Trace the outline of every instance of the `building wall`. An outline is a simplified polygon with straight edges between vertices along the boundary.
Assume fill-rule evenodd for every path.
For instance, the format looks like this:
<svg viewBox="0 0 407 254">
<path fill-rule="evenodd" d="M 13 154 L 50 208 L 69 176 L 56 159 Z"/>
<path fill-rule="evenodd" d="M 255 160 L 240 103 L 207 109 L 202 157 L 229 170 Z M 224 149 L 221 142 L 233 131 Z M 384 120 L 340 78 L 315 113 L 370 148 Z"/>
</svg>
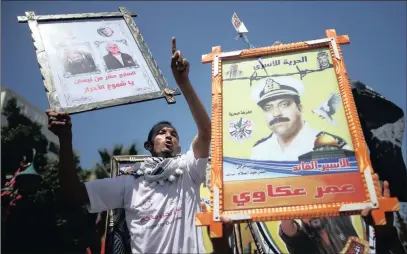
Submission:
<svg viewBox="0 0 407 254">
<path fill-rule="evenodd" d="M 57 155 L 59 150 L 59 140 L 56 135 L 49 131 L 47 126 L 48 124 L 48 120 L 44 110 L 37 107 L 32 104 L 26 99 L 20 95 L 7 88 L 1 88 L 1 104 L 0 102 L 1 110 L 1 126 L 7 126 L 7 120 L 3 113 L 3 107 L 6 105 L 7 101 L 13 97 L 15 97 L 17 101 L 17 104 L 20 108 L 22 113 L 33 121 L 38 123 L 42 126 L 41 130 L 44 135 L 49 141 L 48 148 L 48 157 L 52 159 L 57 159 Z"/>
</svg>

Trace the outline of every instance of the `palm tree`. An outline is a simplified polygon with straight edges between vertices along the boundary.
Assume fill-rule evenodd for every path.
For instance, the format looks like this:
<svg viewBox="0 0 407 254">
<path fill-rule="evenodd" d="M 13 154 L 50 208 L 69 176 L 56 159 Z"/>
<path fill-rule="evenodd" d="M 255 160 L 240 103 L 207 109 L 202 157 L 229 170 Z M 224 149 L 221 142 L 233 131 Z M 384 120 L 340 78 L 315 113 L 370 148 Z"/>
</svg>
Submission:
<svg viewBox="0 0 407 254">
<path fill-rule="evenodd" d="M 126 149 L 124 149 L 124 146 L 120 144 L 116 144 L 113 148 L 111 152 L 107 149 L 105 148 L 97 150 L 99 154 L 101 159 L 100 163 L 96 163 L 95 171 L 95 178 L 99 179 L 101 178 L 105 178 L 110 176 L 111 169 L 110 166 L 111 160 L 113 156 L 124 155 L 137 155 L 138 153 L 137 148 L 135 143 L 133 143 Z"/>
</svg>

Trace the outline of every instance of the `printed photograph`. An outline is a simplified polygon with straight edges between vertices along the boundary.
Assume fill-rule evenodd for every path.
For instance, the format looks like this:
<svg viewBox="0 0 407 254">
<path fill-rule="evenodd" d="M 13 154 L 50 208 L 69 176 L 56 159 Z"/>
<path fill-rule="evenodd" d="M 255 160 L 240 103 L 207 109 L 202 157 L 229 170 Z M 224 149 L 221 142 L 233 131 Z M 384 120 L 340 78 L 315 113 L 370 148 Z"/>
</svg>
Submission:
<svg viewBox="0 0 407 254">
<path fill-rule="evenodd" d="M 328 49 L 319 49 L 310 51 L 291 53 L 284 56 L 274 56 L 262 57 L 264 69 L 258 59 L 252 59 L 236 61 L 224 61 L 222 68 L 225 72 L 223 76 L 224 91 L 223 95 L 224 147 L 224 181 L 231 181 L 298 176 L 302 175 L 353 172 L 357 172 L 358 168 L 354 152 L 335 73 Z"/>
<path fill-rule="evenodd" d="M 63 66 L 64 74 L 62 75 L 66 78 L 83 74 L 100 73 L 100 71 L 98 67 L 95 63 L 94 57 L 90 47 L 90 43 L 84 43 L 80 44 L 76 44 L 60 47 L 58 49 L 58 53 L 61 65 Z"/>
<path fill-rule="evenodd" d="M 121 40 L 119 41 L 110 41 L 106 42 L 104 41 L 102 42 L 98 41 L 94 43 L 98 48 L 101 55 L 103 59 L 105 66 L 107 72 L 120 69 L 135 68 L 139 68 L 137 61 L 133 57 L 128 48 L 126 40 Z"/>
<path fill-rule="evenodd" d="M 331 56 L 328 48 L 322 48 L 261 57 L 261 63 L 258 58 L 222 61 L 223 95 L 222 119 L 223 123 L 223 177 L 224 209 L 228 211 L 263 208 L 336 203 L 334 202 L 361 203 L 366 201 L 366 192 L 359 169 L 340 92 L 338 83 Z M 289 245 L 290 238 L 284 237 Z M 231 76 L 232 72 L 240 74 Z M 304 222 L 303 227 L 309 225 Z"/>
<path fill-rule="evenodd" d="M 97 33 L 102 36 L 105 37 L 111 37 L 114 33 L 114 32 L 111 28 L 107 27 L 102 27 L 98 29 L 97 28 Z"/>
</svg>

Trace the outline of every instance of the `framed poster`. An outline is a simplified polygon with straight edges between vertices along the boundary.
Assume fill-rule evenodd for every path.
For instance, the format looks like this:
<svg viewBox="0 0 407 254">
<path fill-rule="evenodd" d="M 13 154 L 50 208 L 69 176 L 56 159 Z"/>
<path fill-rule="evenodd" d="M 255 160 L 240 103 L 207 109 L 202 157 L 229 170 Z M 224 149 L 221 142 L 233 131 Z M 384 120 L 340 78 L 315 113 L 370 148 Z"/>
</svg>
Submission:
<svg viewBox="0 0 407 254">
<path fill-rule="evenodd" d="M 326 30 L 327 38 L 317 40 L 260 48 L 221 53 L 221 47 L 214 47 L 212 53 L 202 56 L 202 62 L 213 64 L 212 82 L 212 151 L 211 198 L 212 212 L 197 214 L 197 225 L 210 225 L 213 238 L 221 236 L 220 216 L 223 215 L 237 221 L 270 221 L 328 217 L 357 214 L 366 207 L 374 208 L 373 215 L 376 223 L 381 224 L 385 223 L 384 212 L 398 210 L 398 202 L 396 198 L 378 198 L 376 191 L 378 183 L 373 181 L 372 176 L 373 171 L 353 98 L 342 55 L 338 45 L 349 43 L 349 36 L 337 36 L 335 30 Z"/>
<path fill-rule="evenodd" d="M 128 12 L 125 8 L 120 7 L 118 12 L 90 13 L 36 16 L 34 12 L 26 12 L 26 16 L 18 16 L 19 22 L 28 22 L 36 50 L 37 58 L 43 78 L 48 100 L 51 108 L 60 109 L 71 114 L 103 108 L 165 97 L 168 103 L 175 103 L 174 96 L 180 94 L 179 89 L 170 89 L 133 19 L 137 15 Z"/>
</svg>

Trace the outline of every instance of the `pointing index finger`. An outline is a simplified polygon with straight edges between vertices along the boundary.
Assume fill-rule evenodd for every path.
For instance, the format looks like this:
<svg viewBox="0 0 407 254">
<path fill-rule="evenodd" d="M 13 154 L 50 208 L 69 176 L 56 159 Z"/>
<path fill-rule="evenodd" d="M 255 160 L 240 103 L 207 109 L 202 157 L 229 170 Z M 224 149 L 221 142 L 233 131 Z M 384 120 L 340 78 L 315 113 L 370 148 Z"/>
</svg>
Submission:
<svg viewBox="0 0 407 254">
<path fill-rule="evenodd" d="M 176 51 L 176 38 L 174 37 L 172 37 L 172 55 L 174 55 Z"/>
</svg>

